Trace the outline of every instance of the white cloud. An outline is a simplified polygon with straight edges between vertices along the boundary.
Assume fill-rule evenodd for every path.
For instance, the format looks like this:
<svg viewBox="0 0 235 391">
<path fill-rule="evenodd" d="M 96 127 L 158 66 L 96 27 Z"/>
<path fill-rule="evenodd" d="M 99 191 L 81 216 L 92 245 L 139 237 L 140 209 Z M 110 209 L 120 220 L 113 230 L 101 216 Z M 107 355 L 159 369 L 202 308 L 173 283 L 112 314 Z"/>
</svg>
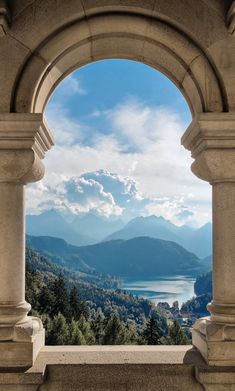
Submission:
<svg viewBox="0 0 235 391">
<path fill-rule="evenodd" d="M 58 103 L 53 103 L 48 107 L 47 112 L 47 117 L 49 120 L 50 127 L 52 130 L 56 140 L 56 148 L 59 146 L 65 147 L 69 147 L 79 142 L 82 137 L 83 130 L 81 125 L 75 121 L 70 118 L 68 114 L 66 109 L 64 109 L 62 105 Z"/>
<path fill-rule="evenodd" d="M 129 218 L 136 213 L 161 215 L 177 223 L 194 220 L 201 224 L 210 220 L 210 202 L 211 192 L 208 184 L 197 179 L 190 171 L 191 160 L 190 155 L 180 144 L 180 138 L 186 128 L 185 124 L 178 113 L 167 107 L 152 107 L 144 104 L 134 99 L 130 99 L 108 111 L 97 111 L 96 116 L 102 119 L 106 132 L 97 131 L 86 124 L 79 123 L 71 119 L 67 112 L 56 105 L 49 105 L 47 112 L 48 122 L 58 142 L 55 148 L 48 153 L 45 160 L 47 173 L 43 181 L 43 185 L 48 191 L 37 188 L 37 196 L 44 199 L 44 208 L 50 198 L 49 194 L 54 193 L 51 202 L 61 203 L 60 197 L 55 201 L 55 192 L 52 192 L 53 186 L 60 188 L 60 180 L 83 177 L 89 183 L 93 180 L 103 186 L 104 192 L 112 196 L 113 200 L 101 196 L 99 192 L 87 201 L 83 198 L 81 208 L 88 210 L 92 208 L 99 208 L 99 212 L 108 215 L 112 213 L 122 213 L 119 208 L 129 210 Z M 84 197 L 89 188 L 88 183 L 84 190 Z M 188 211 L 194 215 L 188 216 L 183 211 Z M 100 169 L 104 170 L 102 175 L 100 171 Z M 70 207 L 69 200 L 66 205 Z M 35 198 L 32 203 L 36 203 Z"/>
<path fill-rule="evenodd" d="M 76 214 L 87 212 L 94 211 L 107 217 L 111 215 L 118 215 L 122 214 L 122 209 L 114 200 L 113 195 L 105 190 L 101 183 L 92 179 L 88 179 L 83 176 L 67 178 L 63 176 L 56 176 L 52 181 L 42 186 L 40 183 L 32 185 L 28 188 L 27 194 L 27 198 L 30 205 L 29 211 L 32 213 L 36 213 L 53 208 Z M 32 198 L 33 202 L 30 201 Z"/>
<path fill-rule="evenodd" d="M 59 84 L 59 87 L 57 91 L 56 89 L 57 99 L 58 100 L 63 97 L 64 98 L 68 98 L 72 96 L 73 95 L 86 95 L 87 93 L 86 89 L 82 86 L 81 80 L 75 77 L 72 74 L 68 76 Z"/>
</svg>

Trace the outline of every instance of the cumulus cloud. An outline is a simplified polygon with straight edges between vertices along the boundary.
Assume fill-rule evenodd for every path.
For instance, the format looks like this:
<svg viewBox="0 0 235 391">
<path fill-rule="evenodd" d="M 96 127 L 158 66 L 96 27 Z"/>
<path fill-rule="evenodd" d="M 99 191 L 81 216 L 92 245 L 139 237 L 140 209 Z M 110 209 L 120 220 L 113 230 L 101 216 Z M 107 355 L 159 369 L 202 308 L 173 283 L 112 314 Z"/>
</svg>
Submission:
<svg viewBox="0 0 235 391">
<path fill-rule="evenodd" d="M 45 178 L 42 182 L 28 186 L 27 193 L 27 197 L 28 213 L 37 214 L 49 209 L 54 208 L 61 211 L 66 211 L 75 214 L 90 212 L 97 213 L 106 217 L 122 215 L 126 221 L 137 215 L 144 213 L 144 208 L 150 200 L 143 198 L 138 190 L 136 182 L 131 178 L 127 176 L 123 176 L 103 170 L 86 173 L 82 175 L 69 177 L 62 175 L 58 175 L 52 174 L 49 178 Z"/>
<path fill-rule="evenodd" d="M 42 188 L 41 184 L 31 185 L 28 190 L 27 194 L 29 203 L 34 194 L 34 200 L 31 206 L 31 213 L 37 213 L 45 210 L 54 208 L 61 211 L 65 211 L 76 214 L 94 211 L 95 212 L 108 217 L 112 215 L 118 215 L 122 214 L 122 209 L 114 200 L 113 195 L 105 190 L 101 183 L 92 179 L 85 178 L 84 176 L 68 178 L 61 176 L 56 178 L 53 184 L 51 183 L 44 184 Z M 39 201 L 35 203 L 35 198 Z"/>
<path fill-rule="evenodd" d="M 152 214 L 160 215 L 178 224 L 195 220 L 200 224 L 210 220 L 210 203 L 211 193 L 208 184 L 197 179 L 190 171 L 191 160 L 190 153 L 180 145 L 180 138 L 187 126 L 179 114 L 169 107 L 149 106 L 132 97 L 111 109 L 91 113 L 92 118 L 98 118 L 102 126 L 94 127 L 94 123 L 73 120 L 65 109 L 56 105 L 50 104 L 46 113 L 49 124 L 55 135 L 57 143 L 53 150 L 48 153 L 45 160 L 46 168 L 46 175 L 41 184 L 30 187 L 28 208 L 31 212 L 36 210 L 40 203 L 40 210 L 48 206 L 72 210 L 76 213 L 88 211 L 96 211 L 107 216 L 122 215 L 127 219 L 139 214 L 145 215 Z"/>
<path fill-rule="evenodd" d="M 128 221 L 133 218 L 139 215 L 147 216 L 152 215 L 162 216 L 178 225 L 185 223 L 194 222 L 197 211 L 193 205 L 191 210 L 185 205 L 191 196 L 182 195 L 172 198 L 168 197 L 156 198 L 144 197 L 138 189 L 138 185 L 131 177 L 123 176 L 103 170 L 86 173 L 77 177 L 68 177 L 61 175 L 52 175 L 50 181 L 46 181 L 31 185 L 27 190 L 28 212 L 33 214 L 37 214 L 49 209 L 54 209 L 71 214 L 78 214 L 90 212 L 107 217 L 122 217 L 124 221 Z"/>
</svg>

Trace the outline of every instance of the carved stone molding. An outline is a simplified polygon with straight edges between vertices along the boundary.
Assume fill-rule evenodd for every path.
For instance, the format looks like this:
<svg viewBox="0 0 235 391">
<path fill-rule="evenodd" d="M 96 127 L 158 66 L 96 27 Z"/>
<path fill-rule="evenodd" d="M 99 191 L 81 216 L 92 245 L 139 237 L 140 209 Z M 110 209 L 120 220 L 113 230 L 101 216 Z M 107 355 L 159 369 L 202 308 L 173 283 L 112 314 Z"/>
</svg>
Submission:
<svg viewBox="0 0 235 391">
<path fill-rule="evenodd" d="M 41 179 L 44 174 L 44 167 L 41 160 L 44 158 L 45 154 L 51 147 L 54 143 L 53 137 L 48 127 L 42 114 L 17 114 L 12 113 L 8 114 L 0 114 L 0 182 L 19 182 L 24 183 L 33 182 Z"/>
<path fill-rule="evenodd" d="M 193 173 L 199 178 L 211 183 L 222 182 L 235 182 L 235 113 L 204 113 L 196 116 L 182 137 L 181 142 L 185 148 L 191 151 L 191 154 L 194 160 L 191 167 Z"/>
</svg>

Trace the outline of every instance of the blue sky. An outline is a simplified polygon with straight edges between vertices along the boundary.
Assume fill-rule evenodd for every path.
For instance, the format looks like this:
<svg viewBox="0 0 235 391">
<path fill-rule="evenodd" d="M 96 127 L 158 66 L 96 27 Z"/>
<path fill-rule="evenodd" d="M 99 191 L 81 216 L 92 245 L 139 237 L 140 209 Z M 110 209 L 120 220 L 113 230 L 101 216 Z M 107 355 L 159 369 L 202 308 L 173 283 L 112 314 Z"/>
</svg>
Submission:
<svg viewBox="0 0 235 391">
<path fill-rule="evenodd" d="M 187 223 L 200 225 L 210 220 L 210 189 L 208 185 L 194 177 L 189 168 L 191 163 L 190 153 L 180 146 L 180 138 L 191 120 L 191 115 L 184 97 L 171 81 L 158 71 L 141 63 L 123 60 L 107 60 L 90 64 L 71 74 L 57 87 L 47 105 L 45 114 L 50 127 L 56 138 L 56 146 L 48 154 L 45 160 L 46 175 L 42 182 L 29 186 L 28 195 L 28 213 L 39 213 L 46 209 L 55 208 L 64 212 L 76 214 L 90 212 L 99 214 L 109 218 L 120 217 L 127 221 L 134 216 L 152 214 L 161 215 L 177 224 Z"/>
</svg>

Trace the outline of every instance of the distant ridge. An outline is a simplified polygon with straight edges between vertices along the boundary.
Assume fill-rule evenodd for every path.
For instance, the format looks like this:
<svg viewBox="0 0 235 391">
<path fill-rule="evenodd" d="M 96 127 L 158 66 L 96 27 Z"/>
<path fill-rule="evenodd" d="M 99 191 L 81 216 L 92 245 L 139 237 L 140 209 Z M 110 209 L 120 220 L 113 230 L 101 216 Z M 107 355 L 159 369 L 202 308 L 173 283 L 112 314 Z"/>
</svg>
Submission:
<svg viewBox="0 0 235 391">
<path fill-rule="evenodd" d="M 53 262 L 63 266 L 79 270 L 94 270 L 100 273 L 107 273 L 118 276 L 141 276 L 174 275 L 197 275 L 203 272 L 210 270 L 208 263 L 201 260 L 194 254 L 189 252 L 176 243 L 148 237 L 141 237 L 128 240 L 116 240 L 98 243 L 94 245 L 78 247 L 68 244 L 63 240 L 50 237 L 39 237 L 27 236 L 27 245 L 49 257 Z"/>
<path fill-rule="evenodd" d="M 160 239 L 173 241 L 181 245 L 186 249 L 194 253 L 199 257 L 203 258 L 210 255 L 212 252 L 212 226 L 210 222 L 198 229 L 194 229 L 186 225 L 179 227 L 166 220 L 162 217 L 150 216 L 145 217 L 141 216 L 132 220 L 121 229 L 108 236 L 105 240 L 109 240 L 122 239 L 126 240 L 142 236 L 147 236 Z"/>
<path fill-rule="evenodd" d="M 121 219 L 109 219 L 89 213 L 79 216 L 71 215 L 69 222 L 58 212 L 52 209 L 39 215 L 28 215 L 26 218 L 26 230 L 27 234 L 37 236 L 50 236 L 64 239 L 69 243 L 78 246 L 89 245 L 104 241 L 120 239 L 128 240 L 133 238 L 146 236 L 154 238 L 176 242 L 189 251 L 195 253 L 198 257 L 204 258 L 212 254 L 212 226 L 209 222 L 197 230 L 186 225 L 179 227 L 162 217 L 158 217 L 153 215 L 145 217 L 141 216 L 134 218 L 125 225 Z"/>
<path fill-rule="evenodd" d="M 53 209 L 46 211 L 39 215 L 26 215 L 26 230 L 27 234 L 37 236 L 49 236 L 57 238 L 61 238 L 72 244 L 79 245 L 84 245 L 92 243 L 94 241 L 90 237 L 85 234 L 78 233 L 72 228 L 70 224 L 66 222 L 64 218 L 56 211 Z"/>
<path fill-rule="evenodd" d="M 37 236 L 49 236 L 63 239 L 70 243 L 78 246 L 92 244 L 96 243 L 102 240 L 111 233 L 123 227 L 124 224 L 121 219 L 112 220 L 103 218 L 90 213 L 87 213 L 81 216 L 71 215 L 71 221 L 67 222 L 65 218 L 60 213 L 53 209 L 52 209 L 37 215 L 26 215 L 26 230 L 27 234 Z"/>
</svg>

